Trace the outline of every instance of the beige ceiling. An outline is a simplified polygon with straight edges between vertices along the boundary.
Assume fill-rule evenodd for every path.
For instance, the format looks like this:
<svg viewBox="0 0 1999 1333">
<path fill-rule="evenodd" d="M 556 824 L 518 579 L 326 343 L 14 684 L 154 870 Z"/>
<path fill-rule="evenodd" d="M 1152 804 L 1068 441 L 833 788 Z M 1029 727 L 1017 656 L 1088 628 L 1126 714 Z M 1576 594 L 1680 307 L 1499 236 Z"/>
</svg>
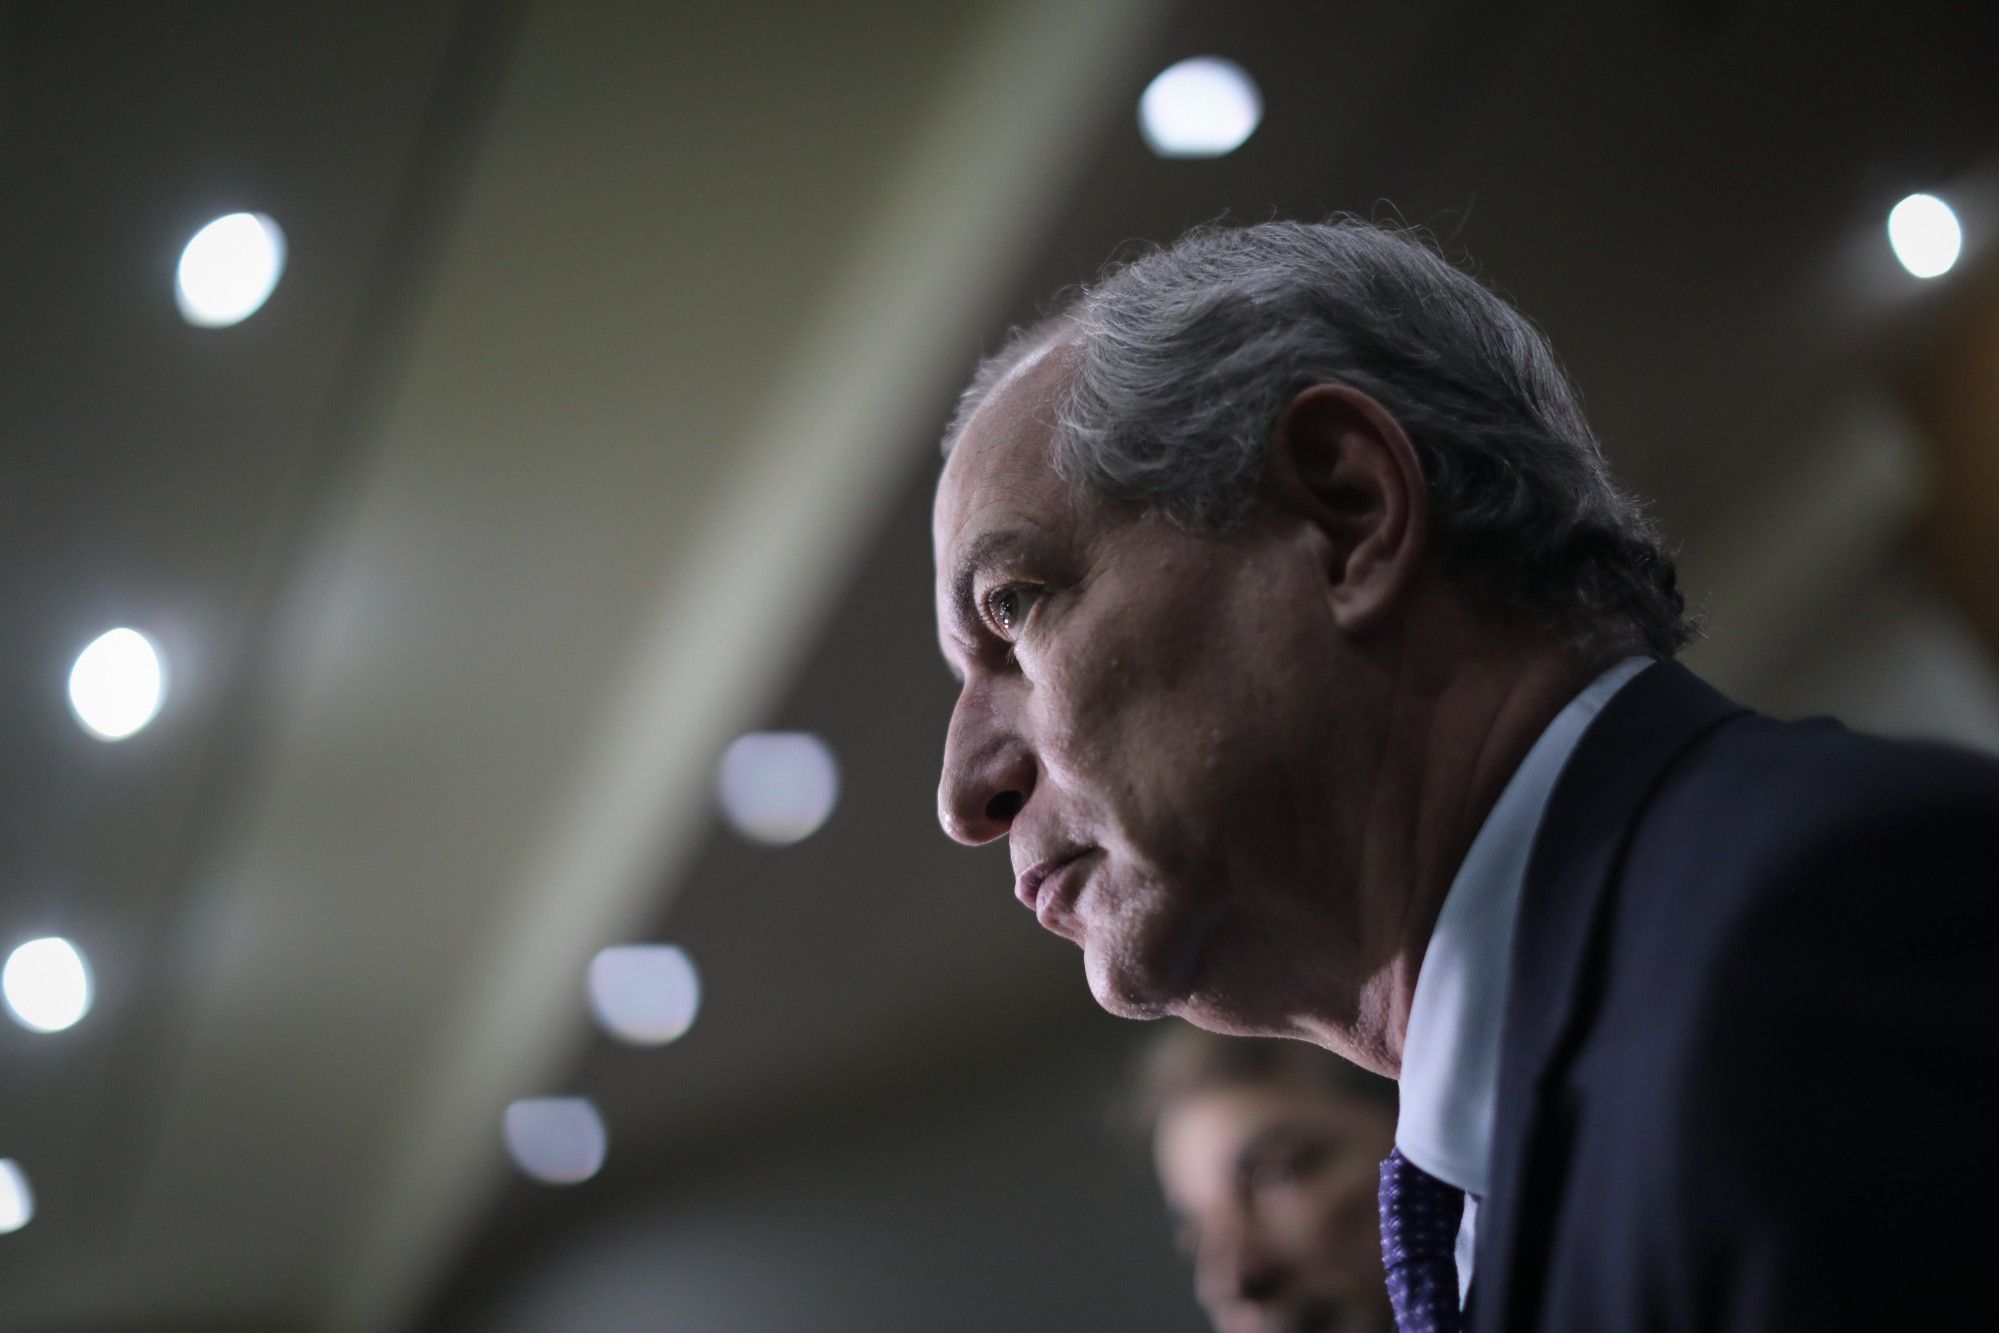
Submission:
<svg viewBox="0 0 1999 1333">
<path fill-rule="evenodd" d="M 888 494 L 935 386 L 967 365 L 1010 291 L 1023 250 L 1065 191 L 1122 50 L 1155 10 L 1147 1 L 671 5 L 532 3 L 513 15 L 383 6 L 341 20 L 237 8 L 182 32 L 164 17 L 106 40 L 85 17 L 33 10 L 9 47 L 33 89 L 17 88 L 8 124 L 44 205 L 66 207 L 65 174 L 146 215 L 157 235 L 97 234 L 141 253 L 64 254 L 77 268 L 116 267 L 132 287 L 91 295 L 141 326 L 94 384 L 68 362 L 40 405 L 59 418 L 78 393 L 117 402 L 123 429 L 95 446 L 103 524 L 140 523 L 120 554 L 152 575 L 99 599 L 160 636 L 177 678 L 168 718 L 128 749 L 53 735 L 68 842 L 118 844 L 84 868 L 44 848 L 43 871 L 72 880 L 45 907 L 85 941 L 106 977 L 94 1069 L 14 1099 L 7 1147 L 42 1183 L 42 1217 L 0 1256 L 8 1326 L 184 1319 L 379 1328 L 407 1309 L 498 1163 L 497 1117 L 576 1031 L 582 963 L 644 913 L 706 819 L 711 756 L 775 691 Z M 219 336 L 173 327 L 159 270 L 210 198 L 247 197 L 291 228 L 292 271 L 269 311 Z M 194 190 L 178 175 L 213 149 L 196 106 L 233 99 L 235 116 L 289 118 L 233 142 L 231 190 Z M 298 175 L 324 152 L 369 198 L 297 208 L 259 172 Z M 90 500 L 18 408 L 45 514 Z M 69 522 L 39 536 L 52 566 L 96 558 Z M 176 361 L 208 371 L 207 394 L 176 418 L 148 396 L 185 394 Z M 41 99 L 75 122 L 90 159 L 62 162 Z M 52 283 L 29 318 L 60 339 L 65 294 Z M 221 400 L 241 381 L 274 404 L 262 423 Z M 255 494 L 235 469 L 260 447 L 282 452 Z M 126 762 L 169 791 L 91 785 Z M 69 106 L 61 75 L 80 71 L 106 106 Z M 11 235 L 9 263 L 31 263 L 36 236 Z M 46 675 L 75 632 L 36 647 Z M 166 201 L 127 194 L 135 177 L 159 183 Z"/>
</svg>

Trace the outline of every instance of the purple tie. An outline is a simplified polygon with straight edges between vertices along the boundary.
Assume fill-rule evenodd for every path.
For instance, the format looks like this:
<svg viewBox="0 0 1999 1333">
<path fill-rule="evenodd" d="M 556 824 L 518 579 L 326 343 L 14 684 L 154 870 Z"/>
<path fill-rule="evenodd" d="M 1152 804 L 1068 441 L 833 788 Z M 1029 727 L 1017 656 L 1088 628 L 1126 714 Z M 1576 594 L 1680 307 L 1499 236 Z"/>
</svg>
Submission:
<svg viewBox="0 0 1999 1333">
<path fill-rule="evenodd" d="M 1380 1182 L 1381 1236 L 1387 1283 L 1399 1333 L 1458 1333 L 1461 1325 L 1455 1250 L 1465 1199 L 1464 1192 L 1422 1171 L 1396 1149 L 1382 1162 Z"/>
</svg>

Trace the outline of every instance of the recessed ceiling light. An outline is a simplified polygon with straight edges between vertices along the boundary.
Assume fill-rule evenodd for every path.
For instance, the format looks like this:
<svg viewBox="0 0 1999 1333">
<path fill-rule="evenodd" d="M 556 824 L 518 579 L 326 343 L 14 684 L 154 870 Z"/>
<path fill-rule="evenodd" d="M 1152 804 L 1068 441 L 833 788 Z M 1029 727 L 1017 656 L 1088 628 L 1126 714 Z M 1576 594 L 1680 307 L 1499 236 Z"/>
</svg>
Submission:
<svg viewBox="0 0 1999 1333">
<path fill-rule="evenodd" d="M 69 941 L 59 937 L 47 937 L 26 942 L 15 949 L 0 972 L 0 991 L 12 1016 L 21 1026 L 37 1032 L 57 1032 L 71 1027 L 86 1015 L 92 1002 L 91 976 L 81 955 Z"/>
<path fill-rule="evenodd" d="M 208 328 L 231 326 L 251 316 L 268 300 L 282 273 L 286 258 L 286 243 L 282 230 L 273 219 L 261 213 L 239 212 L 220 217 L 201 228 L 185 246 L 176 271 L 175 294 L 180 313 L 193 326 Z"/>
<path fill-rule="evenodd" d="M 522 1172 L 541 1183 L 564 1185 L 579 1183 L 596 1175 L 606 1158 L 608 1137 L 601 1117 L 590 1099 L 578 1097 L 545 1097 L 517 1100 L 506 1108 L 503 1118 L 503 1136 L 511 1157 Z"/>
<path fill-rule="evenodd" d="M 1243 67 L 1222 57 L 1204 56 L 1182 60 L 1158 74 L 1143 92 L 1139 104 L 1139 123 L 1144 140 L 1156 155 L 1169 158 L 1211 158 L 1226 155 L 1242 145 L 1260 124 L 1262 101 L 1253 79 Z"/>
<path fill-rule="evenodd" d="M 1895 255 L 1908 272 L 1919 278 L 1937 277 L 1953 267 L 1962 248 L 1962 230 L 1958 219 L 1947 203 L 1933 195 L 1918 193 L 1903 199 L 1891 211 L 1887 224 L 1888 235 Z"/>
<path fill-rule="evenodd" d="M 689 956 L 678 946 L 663 944 L 614 945 L 601 950 L 592 961 L 588 975 L 588 991 L 592 1007 L 605 1032 L 634 1045 L 664 1045 L 686 1034 L 699 1010 L 701 995 L 700 981 Z"/>
<path fill-rule="evenodd" d="M 730 745 L 723 758 L 718 775 L 718 796 L 724 813 L 737 831 L 751 840 L 770 845 L 791 845 L 811 835 L 825 823 L 837 802 L 839 785 L 837 765 L 828 745 L 817 735 L 800 732 L 746 733 Z"/>
<path fill-rule="evenodd" d="M 100 635 L 80 653 L 68 677 L 68 693 L 72 711 L 86 730 L 101 740 L 122 740 L 143 728 L 156 716 L 164 696 L 164 673 L 158 652 L 146 636 L 131 628 L 117 628 Z"/>
<path fill-rule="evenodd" d="M 32 1191 L 24 1173 L 14 1159 L 0 1159 L 0 1235 L 20 1230 L 33 1219 L 35 1209 Z"/>
</svg>

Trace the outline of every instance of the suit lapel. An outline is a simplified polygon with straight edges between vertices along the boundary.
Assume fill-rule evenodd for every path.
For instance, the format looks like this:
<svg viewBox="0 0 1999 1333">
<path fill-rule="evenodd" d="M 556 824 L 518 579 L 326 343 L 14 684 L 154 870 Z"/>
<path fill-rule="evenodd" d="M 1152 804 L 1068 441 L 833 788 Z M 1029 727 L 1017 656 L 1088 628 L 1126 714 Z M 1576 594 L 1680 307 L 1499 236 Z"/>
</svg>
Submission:
<svg viewBox="0 0 1999 1333">
<path fill-rule="evenodd" d="M 1482 1330 L 1531 1329 L 1540 1299 L 1545 1247 L 1560 1175 L 1562 1129 L 1542 1112 L 1550 1079 L 1563 1066 L 1569 1045 L 1587 1011 L 1591 951 L 1611 878 L 1635 818 L 1672 760 L 1715 725 L 1744 712 L 1678 664 L 1663 663 L 1640 673 L 1606 705 L 1576 748 L 1558 781 L 1536 836 L 1515 933 L 1497 1089 L 1491 1197 L 1480 1203 L 1476 1264 L 1479 1292 L 1475 1326 Z"/>
</svg>

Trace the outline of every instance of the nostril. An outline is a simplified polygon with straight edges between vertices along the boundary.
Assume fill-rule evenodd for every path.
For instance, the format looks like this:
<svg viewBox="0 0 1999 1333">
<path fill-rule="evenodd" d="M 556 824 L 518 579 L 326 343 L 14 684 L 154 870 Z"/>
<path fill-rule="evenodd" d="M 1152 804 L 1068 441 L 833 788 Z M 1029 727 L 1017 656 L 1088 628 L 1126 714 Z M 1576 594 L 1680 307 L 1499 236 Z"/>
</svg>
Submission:
<svg viewBox="0 0 1999 1333">
<path fill-rule="evenodd" d="M 1242 1298 L 1247 1301 L 1260 1304 L 1275 1301 L 1282 1293 L 1281 1274 L 1269 1271 L 1261 1271 L 1244 1275 L 1239 1285 L 1239 1291 Z"/>
<path fill-rule="evenodd" d="M 987 804 L 985 811 L 986 817 L 990 820 L 1001 824 L 1010 823 L 1024 805 L 1024 799 L 1018 791 L 1005 791 L 993 797 Z"/>
</svg>

